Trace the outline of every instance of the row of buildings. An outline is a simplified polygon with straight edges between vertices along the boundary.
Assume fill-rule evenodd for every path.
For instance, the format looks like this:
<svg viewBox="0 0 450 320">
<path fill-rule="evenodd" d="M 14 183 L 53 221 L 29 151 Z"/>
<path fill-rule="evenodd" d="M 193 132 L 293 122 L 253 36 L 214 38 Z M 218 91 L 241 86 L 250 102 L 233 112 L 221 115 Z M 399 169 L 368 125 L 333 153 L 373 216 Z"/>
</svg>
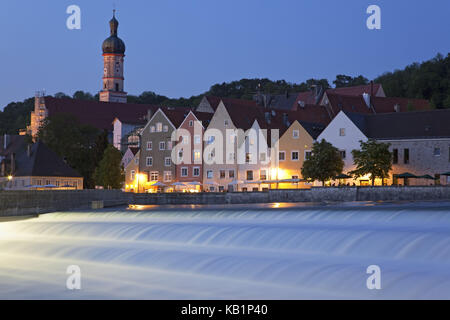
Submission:
<svg viewBox="0 0 450 320">
<path fill-rule="evenodd" d="M 343 103 L 335 110 L 324 104 L 300 106 L 296 109 L 269 108 L 252 101 L 206 97 L 194 111 L 181 108 L 159 108 L 148 120 L 144 126 L 132 129 L 131 139 L 123 160 L 126 174 L 125 188 L 130 191 L 151 192 L 159 190 L 172 191 L 180 190 L 195 191 L 260 191 L 276 188 L 306 188 L 312 185 L 302 179 L 301 170 L 304 161 L 310 156 L 313 143 L 324 139 L 338 148 L 345 165 L 343 172 L 347 173 L 355 168 L 351 151 L 360 147 L 360 141 L 371 139 L 389 143 L 393 158 L 393 170 L 389 179 L 376 181 L 376 185 L 405 183 L 395 178 L 396 174 L 407 172 L 420 176 L 431 175 L 435 180 L 414 179 L 409 181 L 410 185 L 448 183 L 448 177 L 440 174 L 450 171 L 450 125 L 450 110 L 407 111 L 398 103 L 393 105 L 392 110 L 382 109 L 389 104 L 376 104 L 392 100 L 403 100 L 380 97 L 368 100 L 363 96 L 353 96 L 334 93 L 328 95 L 327 100 L 336 98 Z M 350 185 L 369 185 L 369 176 L 347 180 Z M 404 105 L 405 109 L 416 101 L 410 100 Z M 331 109 L 335 114 L 330 116 Z"/>
</svg>

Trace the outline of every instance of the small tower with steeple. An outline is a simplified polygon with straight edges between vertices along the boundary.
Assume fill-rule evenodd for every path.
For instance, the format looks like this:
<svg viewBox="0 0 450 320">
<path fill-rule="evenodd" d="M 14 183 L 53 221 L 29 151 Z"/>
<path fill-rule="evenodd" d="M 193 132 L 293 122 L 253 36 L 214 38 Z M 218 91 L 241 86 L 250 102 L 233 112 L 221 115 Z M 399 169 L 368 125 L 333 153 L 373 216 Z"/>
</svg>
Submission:
<svg viewBox="0 0 450 320">
<path fill-rule="evenodd" d="M 124 81 L 123 72 L 124 68 L 125 46 L 124 42 L 117 36 L 119 23 L 115 17 L 115 10 L 113 10 L 113 18 L 109 21 L 111 36 L 104 41 L 102 46 L 104 63 L 103 82 L 103 87 L 99 94 L 100 101 L 126 103 L 127 101 L 127 94 L 124 90 Z"/>
</svg>

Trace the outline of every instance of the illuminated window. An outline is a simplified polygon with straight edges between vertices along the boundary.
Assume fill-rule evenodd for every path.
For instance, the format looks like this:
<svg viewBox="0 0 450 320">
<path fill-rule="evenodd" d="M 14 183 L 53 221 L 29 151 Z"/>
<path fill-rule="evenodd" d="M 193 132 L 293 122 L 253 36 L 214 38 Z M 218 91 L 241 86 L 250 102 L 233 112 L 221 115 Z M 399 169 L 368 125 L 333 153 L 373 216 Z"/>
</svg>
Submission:
<svg viewBox="0 0 450 320">
<path fill-rule="evenodd" d="M 162 123 L 157 123 L 156 126 L 156 132 L 162 132 Z"/>
<path fill-rule="evenodd" d="M 340 128 L 339 131 L 339 135 L 341 136 L 345 136 L 345 128 Z"/>
<path fill-rule="evenodd" d="M 294 139 L 298 139 L 299 137 L 299 130 L 293 130 L 293 137 Z"/>
<path fill-rule="evenodd" d="M 172 172 L 170 171 L 164 171 L 164 181 L 166 182 L 170 182 L 172 179 Z"/>
<path fill-rule="evenodd" d="M 267 170 L 261 170 L 260 173 L 260 180 L 267 180 Z"/>
<path fill-rule="evenodd" d="M 201 151 L 198 150 L 194 150 L 193 156 L 194 160 L 194 162 L 200 162 L 201 160 Z"/>
</svg>

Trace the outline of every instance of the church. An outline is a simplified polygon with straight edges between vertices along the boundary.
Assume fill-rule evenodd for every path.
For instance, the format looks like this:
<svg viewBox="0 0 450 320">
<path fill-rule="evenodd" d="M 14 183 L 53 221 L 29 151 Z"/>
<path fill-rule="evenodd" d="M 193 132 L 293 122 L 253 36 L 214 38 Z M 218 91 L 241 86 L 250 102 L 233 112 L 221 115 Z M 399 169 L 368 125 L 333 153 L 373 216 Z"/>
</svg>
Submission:
<svg viewBox="0 0 450 320">
<path fill-rule="evenodd" d="M 30 135 L 34 138 L 37 136 L 39 129 L 43 124 L 46 118 L 59 114 L 68 114 L 73 116 L 82 123 L 90 125 L 100 130 L 108 132 L 109 140 L 114 143 L 117 147 L 123 137 L 113 137 L 113 130 L 115 125 L 119 122 L 124 128 L 128 125 L 132 127 L 146 122 L 148 114 L 151 114 L 157 111 L 158 106 L 141 104 L 135 104 L 127 103 L 127 94 L 124 87 L 124 69 L 125 53 L 126 47 L 124 41 L 118 37 L 118 31 L 119 23 L 115 16 L 115 9 L 112 18 L 109 22 L 110 32 L 110 36 L 103 41 L 102 48 L 103 62 L 104 66 L 101 91 L 99 93 L 99 101 L 81 100 L 66 98 L 57 98 L 50 96 L 46 96 L 41 92 L 37 92 L 35 96 L 35 104 L 34 111 L 31 112 L 31 122 L 26 131 Z"/>
</svg>

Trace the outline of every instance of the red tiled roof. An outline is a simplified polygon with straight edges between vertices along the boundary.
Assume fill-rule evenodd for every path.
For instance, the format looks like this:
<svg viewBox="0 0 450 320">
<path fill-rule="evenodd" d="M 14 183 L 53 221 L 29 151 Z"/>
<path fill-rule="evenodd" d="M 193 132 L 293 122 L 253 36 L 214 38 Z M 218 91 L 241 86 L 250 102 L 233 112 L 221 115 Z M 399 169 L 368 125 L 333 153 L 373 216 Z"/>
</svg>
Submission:
<svg viewBox="0 0 450 320">
<path fill-rule="evenodd" d="M 73 115 L 75 117 L 82 123 L 91 125 L 102 130 L 112 130 L 112 124 L 115 118 L 117 118 L 123 122 L 135 123 L 146 116 L 149 109 L 156 113 L 158 107 L 153 105 L 105 102 L 86 100 L 82 100 L 63 98 L 56 98 L 48 96 L 49 97 L 45 97 L 45 104 L 50 116 L 61 113 Z"/>
<path fill-rule="evenodd" d="M 161 107 L 160 109 L 162 110 L 176 128 L 178 128 L 182 123 L 188 114 L 191 109 L 186 107 Z"/>
<path fill-rule="evenodd" d="M 258 107 L 256 101 L 252 100 L 239 99 L 231 98 L 224 98 L 213 96 L 206 96 L 206 98 L 215 112 L 221 100 L 225 103 L 223 104 L 241 105 L 251 107 Z"/>
<path fill-rule="evenodd" d="M 406 98 L 386 97 L 372 97 L 372 103 L 377 113 L 388 113 L 396 111 L 394 108 L 397 104 L 400 108 L 399 112 L 416 111 L 422 111 L 431 109 L 429 101 L 422 99 L 410 99 Z"/>
<path fill-rule="evenodd" d="M 295 109 L 300 108 L 299 103 L 301 101 L 305 103 L 305 104 L 314 105 L 316 104 L 316 99 L 315 95 L 313 91 L 305 91 L 307 92 L 302 92 L 298 93 L 298 95 L 294 105 L 292 106 L 292 110 L 297 110 Z"/>
<path fill-rule="evenodd" d="M 364 93 L 366 93 L 370 94 L 371 92 L 371 84 L 367 84 L 369 85 L 364 85 L 349 87 L 327 89 L 326 92 L 328 96 L 329 93 L 336 94 L 355 96 L 360 96 Z M 381 86 L 381 84 L 373 84 L 373 92 L 375 95 Z"/>
<path fill-rule="evenodd" d="M 388 97 L 372 97 L 372 104 L 376 113 L 391 113 L 396 111 L 394 106 L 399 105 L 399 112 L 404 112 L 416 110 L 430 110 L 430 106 L 428 100 Z M 342 110 L 347 112 L 360 113 L 373 113 L 372 109 L 368 107 L 363 97 L 364 96 L 353 96 L 334 94 L 328 94 L 328 98 L 333 115 L 334 116 Z"/>
</svg>

